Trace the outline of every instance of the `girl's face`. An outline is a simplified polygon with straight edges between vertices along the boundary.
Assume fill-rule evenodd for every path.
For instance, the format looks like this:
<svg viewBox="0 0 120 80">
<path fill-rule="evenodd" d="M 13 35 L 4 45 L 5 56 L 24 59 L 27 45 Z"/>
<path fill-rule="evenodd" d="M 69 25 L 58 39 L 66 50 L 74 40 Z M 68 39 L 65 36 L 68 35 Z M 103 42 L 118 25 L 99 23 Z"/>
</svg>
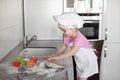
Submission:
<svg viewBox="0 0 120 80">
<path fill-rule="evenodd" d="M 70 37 L 73 37 L 73 34 L 75 30 L 75 28 L 69 28 L 59 27 L 62 32 L 63 30 L 63 34 Z"/>
</svg>

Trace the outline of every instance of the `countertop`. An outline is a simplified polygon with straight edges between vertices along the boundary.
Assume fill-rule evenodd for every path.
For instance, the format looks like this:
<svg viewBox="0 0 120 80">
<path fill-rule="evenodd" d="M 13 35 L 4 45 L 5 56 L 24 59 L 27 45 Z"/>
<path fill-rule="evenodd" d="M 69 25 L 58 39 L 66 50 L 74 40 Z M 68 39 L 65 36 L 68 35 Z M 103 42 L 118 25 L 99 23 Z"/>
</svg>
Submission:
<svg viewBox="0 0 120 80">
<path fill-rule="evenodd" d="M 19 66 L 19 68 L 12 66 L 12 61 L 8 60 L 10 61 L 5 62 L 1 64 L 0 65 L 0 80 L 55 80 L 59 79 L 60 80 L 62 76 L 63 77 L 67 77 L 67 69 L 64 67 L 56 65 L 52 63 L 50 63 L 54 66 L 50 68 L 49 68 L 45 66 L 46 61 L 43 60 L 42 62 L 40 59 L 40 62 L 35 64 L 35 65 L 30 67 L 24 66 L 22 69 L 22 67 L 20 68 Z M 21 71 L 18 71 L 21 69 L 26 71 L 22 71 L 22 74 Z M 67 80 L 66 78 L 65 80 Z"/>
<path fill-rule="evenodd" d="M 62 45 L 63 42 L 63 40 L 35 40 L 35 41 L 31 41 L 27 47 L 27 48 L 55 48 L 56 50 L 59 49 L 60 46 Z M 73 80 L 73 67 L 72 66 L 68 69 L 68 75 L 70 77 L 69 80 Z M 73 63 L 71 63 L 72 62 L 72 58 L 66 59 L 64 60 L 64 62 L 71 65 L 73 65 Z M 101 41 L 101 40 L 88 40 L 91 44 L 94 44 L 94 42 L 98 42 Z M 8 59 L 5 60 L 9 60 L 9 57 L 10 55 L 8 56 Z M 16 53 L 14 53 L 12 55 L 16 54 Z M 15 57 L 15 56 L 12 56 L 12 57 Z M 103 41 L 103 40 L 102 40 Z"/>
</svg>

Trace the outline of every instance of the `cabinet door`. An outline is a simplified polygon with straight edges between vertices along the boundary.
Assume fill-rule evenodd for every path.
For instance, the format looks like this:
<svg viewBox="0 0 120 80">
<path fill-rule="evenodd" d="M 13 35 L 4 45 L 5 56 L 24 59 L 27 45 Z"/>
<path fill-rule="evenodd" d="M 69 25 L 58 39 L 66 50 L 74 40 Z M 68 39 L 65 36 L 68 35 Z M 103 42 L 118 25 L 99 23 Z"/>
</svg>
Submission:
<svg viewBox="0 0 120 80">
<path fill-rule="evenodd" d="M 103 45 L 104 41 L 103 40 L 99 40 L 97 41 L 90 41 L 91 44 L 94 49 L 96 49 L 95 53 L 96 53 L 97 58 L 98 56 L 98 61 L 97 59 L 98 62 L 98 67 L 100 72 L 101 67 L 100 69 L 101 59 L 101 57 Z M 100 73 L 99 75 L 99 73 L 94 75 L 93 75 L 88 78 L 88 80 L 99 80 Z"/>
<path fill-rule="evenodd" d="M 120 43 L 105 43 L 106 47 L 106 50 L 103 55 L 106 53 L 106 59 L 104 56 L 102 59 L 101 69 L 100 76 L 100 80 L 120 80 L 120 70 L 119 72 L 120 66 Z"/>
<path fill-rule="evenodd" d="M 64 12 L 74 12 L 74 7 L 77 13 L 101 13 L 102 12 L 102 8 L 103 2 L 102 4 L 103 0 L 64 0 Z"/>
<path fill-rule="evenodd" d="M 108 1 L 104 3 L 106 3 L 104 8 L 103 17 L 103 27 L 105 28 L 104 32 L 105 30 L 108 32 L 105 32 L 106 36 L 105 37 L 107 38 L 107 42 L 120 42 L 120 30 L 119 32 L 120 28 L 120 8 L 119 10 L 120 4 L 119 5 L 120 1 L 120 0 L 106 0 Z"/>
<path fill-rule="evenodd" d="M 103 8 L 102 9 L 103 5 L 103 0 L 90 0 L 90 8 L 92 8 L 92 12 L 101 13 Z"/>
</svg>

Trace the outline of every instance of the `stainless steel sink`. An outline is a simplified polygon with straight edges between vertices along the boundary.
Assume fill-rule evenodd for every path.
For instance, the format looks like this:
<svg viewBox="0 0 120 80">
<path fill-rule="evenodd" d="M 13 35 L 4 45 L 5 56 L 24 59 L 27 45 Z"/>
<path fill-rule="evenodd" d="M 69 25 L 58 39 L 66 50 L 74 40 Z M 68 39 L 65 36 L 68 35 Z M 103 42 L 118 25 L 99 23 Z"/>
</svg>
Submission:
<svg viewBox="0 0 120 80">
<path fill-rule="evenodd" d="M 54 53 L 55 53 L 56 49 L 57 48 L 26 48 L 22 50 L 18 56 L 25 57 L 38 57 L 50 55 Z"/>
</svg>

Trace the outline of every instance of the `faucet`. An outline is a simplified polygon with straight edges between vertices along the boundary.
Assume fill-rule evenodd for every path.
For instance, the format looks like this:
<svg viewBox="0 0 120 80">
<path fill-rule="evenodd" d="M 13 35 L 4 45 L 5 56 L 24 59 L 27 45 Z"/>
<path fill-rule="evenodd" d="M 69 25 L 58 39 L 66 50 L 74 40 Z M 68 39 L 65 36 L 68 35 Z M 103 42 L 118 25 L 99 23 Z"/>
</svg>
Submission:
<svg viewBox="0 0 120 80">
<path fill-rule="evenodd" d="M 35 35 L 33 35 L 28 41 L 28 36 L 24 36 L 24 47 L 27 47 L 29 43 L 33 40 L 37 40 L 37 36 Z"/>
</svg>

